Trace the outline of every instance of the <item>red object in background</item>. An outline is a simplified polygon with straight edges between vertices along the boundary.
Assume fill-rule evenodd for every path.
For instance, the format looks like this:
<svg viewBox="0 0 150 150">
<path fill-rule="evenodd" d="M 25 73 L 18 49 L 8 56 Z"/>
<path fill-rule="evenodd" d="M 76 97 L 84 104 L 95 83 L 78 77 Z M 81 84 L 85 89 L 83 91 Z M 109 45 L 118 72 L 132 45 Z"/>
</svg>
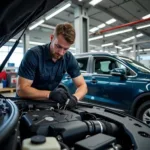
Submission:
<svg viewBox="0 0 150 150">
<path fill-rule="evenodd" d="M 7 75 L 6 71 L 2 71 L 1 73 L 0 71 L 0 82 L 3 78 L 3 80 L 6 80 Z"/>
</svg>

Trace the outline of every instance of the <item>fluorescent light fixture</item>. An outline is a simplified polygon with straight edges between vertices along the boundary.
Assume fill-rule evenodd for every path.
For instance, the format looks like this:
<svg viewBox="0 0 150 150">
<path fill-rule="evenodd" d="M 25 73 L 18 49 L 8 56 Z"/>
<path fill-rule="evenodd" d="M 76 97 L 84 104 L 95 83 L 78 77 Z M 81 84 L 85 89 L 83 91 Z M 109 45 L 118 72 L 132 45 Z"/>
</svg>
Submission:
<svg viewBox="0 0 150 150">
<path fill-rule="evenodd" d="M 16 42 L 16 39 L 10 39 L 9 42 Z M 22 40 L 20 40 L 19 43 L 22 43 Z"/>
<path fill-rule="evenodd" d="M 94 6 L 102 1 L 103 0 L 92 0 L 88 3 Z"/>
<path fill-rule="evenodd" d="M 150 49 L 144 49 L 144 51 L 150 51 Z"/>
<path fill-rule="evenodd" d="M 93 28 L 89 30 L 89 31 L 93 33 L 99 29 L 96 27 Z"/>
<path fill-rule="evenodd" d="M 111 51 L 112 55 L 113 54 L 117 53 L 115 51 Z"/>
<path fill-rule="evenodd" d="M 113 44 L 114 43 L 109 43 L 107 44 L 102 44 L 101 47 L 103 47 L 112 46 Z"/>
<path fill-rule="evenodd" d="M 39 26 L 51 29 L 55 29 L 55 27 L 50 25 L 44 24 L 43 24 L 39 25 Z"/>
<path fill-rule="evenodd" d="M 103 35 L 106 37 L 114 36 L 115 35 L 122 34 L 128 32 L 130 32 L 134 29 L 128 29 L 119 31 L 116 32 L 110 33 Z"/>
<path fill-rule="evenodd" d="M 90 50 L 90 52 L 98 52 L 95 50 Z"/>
<path fill-rule="evenodd" d="M 116 20 L 116 19 L 113 18 L 109 20 L 105 23 L 107 24 L 111 24 L 117 21 Z"/>
<path fill-rule="evenodd" d="M 134 37 L 136 36 L 132 36 L 132 37 L 127 38 L 121 41 L 123 42 L 127 42 L 136 38 Z"/>
<path fill-rule="evenodd" d="M 76 50 L 76 48 L 75 47 L 71 47 L 68 49 L 72 50 Z"/>
<path fill-rule="evenodd" d="M 145 19 L 150 18 L 150 14 L 147 15 L 142 17 L 142 19 Z"/>
<path fill-rule="evenodd" d="M 119 46 L 115 46 L 115 48 L 121 49 L 123 48 Z"/>
<path fill-rule="evenodd" d="M 136 27 L 136 29 L 141 29 L 150 27 L 150 24 L 145 25 Z"/>
<path fill-rule="evenodd" d="M 39 21 L 31 26 L 30 25 L 29 30 L 32 30 L 43 23 L 44 23 L 44 20 L 41 20 Z"/>
<path fill-rule="evenodd" d="M 144 50 L 139 50 L 139 52 L 143 51 Z M 129 52 L 135 52 L 133 50 Z M 135 51 L 138 52 L 138 50 Z"/>
<path fill-rule="evenodd" d="M 106 25 L 103 23 L 101 24 L 98 26 L 97 26 L 100 30 L 100 28 L 104 28 Z"/>
<path fill-rule="evenodd" d="M 129 48 L 125 48 L 119 51 L 124 51 L 131 50 L 133 48 L 131 47 L 127 47 Z"/>
<path fill-rule="evenodd" d="M 36 45 L 43 45 L 47 43 L 36 42 L 32 41 L 29 41 L 29 44 Z M 16 39 L 12 39 L 8 40 L 11 42 L 16 42 Z M 20 40 L 20 44 L 21 43 L 24 41 Z"/>
<path fill-rule="evenodd" d="M 145 35 L 141 34 L 143 33 L 136 35 L 136 37 L 141 37 Z"/>
<path fill-rule="evenodd" d="M 34 45 L 43 45 L 47 43 L 36 42 L 32 41 L 29 41 L 29 44 Z"/>
<path fill-rule="evenodd" d="M 71 6 L 71 1 L 68 2 L 64 5 L 62 7 L 58 7 L 60 8 L 58 9 L 50 14 L 51 15 L 46 16 L 45 19 L 48 20 L 61 12 Z"/>
<path fill-rule="evenodd" d="M 103 50 L 98 51 L 101 52 L 103 52 Z"/>
<path fill-rule="evenodd" d="M 91 41 L 101 39 L 104 37 L 102 36 L 98 36 L 96 37 L 90 38 L 89 41 Z"/>
<path fill-rule="evenodd" d="M 125 53 L 122 52 L 118 52 L 122 55 Z"/>
</svg>

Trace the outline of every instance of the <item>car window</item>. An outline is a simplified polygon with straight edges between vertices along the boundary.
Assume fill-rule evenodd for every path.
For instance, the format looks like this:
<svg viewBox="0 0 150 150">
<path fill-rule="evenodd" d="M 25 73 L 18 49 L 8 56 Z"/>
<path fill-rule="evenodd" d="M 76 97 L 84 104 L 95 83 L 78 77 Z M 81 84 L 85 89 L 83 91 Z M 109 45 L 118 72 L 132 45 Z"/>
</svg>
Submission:
<svg viewBox="0 0 150 150">
<path fill-rule="evenodd" d="M 94 73 L 99 74 L 108 74 L 108 75 L 112 72 L 110 71 L 116 68 L 120 68 L 125 70 L 127 76 L 131 76 L 135 75 L 135 74 L 132 70 L 128 68 L 123 64 L 116 60 L 106 57 L 95 57 L 94 60 Z"/>
<path fill-rule="evenodd" d="M 78 64 L 80 68 L 81 73 L 82 72 L 87 72 L 87 70 L 88 58 L 78 58 L 76 59 L 78 62 Z"/>
<path fill-rule="evenodd" d="M 117 61 L 117 64 L 118 68 L 124 69 L 126 73 L 126 76 L 134 76 L 135 74 L 132 70 L 128 68 L 124 65 L 121 63 Z"/>
</svg>

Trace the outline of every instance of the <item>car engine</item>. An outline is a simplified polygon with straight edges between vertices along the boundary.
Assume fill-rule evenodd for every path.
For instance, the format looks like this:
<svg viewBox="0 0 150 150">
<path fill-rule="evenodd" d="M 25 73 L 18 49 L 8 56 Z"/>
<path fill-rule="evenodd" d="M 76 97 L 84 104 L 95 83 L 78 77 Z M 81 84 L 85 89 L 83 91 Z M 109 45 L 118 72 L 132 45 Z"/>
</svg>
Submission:
<svg viewBox="0 0 150 150">
<path fill-rule="evenodd" d="M 59 107 L 56 103 L 52 102 L 42 101 L 20 100 L 12 100 L 2 97 L 4 98 L 0 98 L 0 147 L 4 150 L 28 150 L 53 150 L 92 150 L 149 150 L 150 148 L 149 139 L 150 141 L 150 127 L 136 119 L 126 115 L 126 114 L 114 111 L 101 106 L 81 102 L 73 109 L 67 110 L 63 106 Z"/>
</svg>

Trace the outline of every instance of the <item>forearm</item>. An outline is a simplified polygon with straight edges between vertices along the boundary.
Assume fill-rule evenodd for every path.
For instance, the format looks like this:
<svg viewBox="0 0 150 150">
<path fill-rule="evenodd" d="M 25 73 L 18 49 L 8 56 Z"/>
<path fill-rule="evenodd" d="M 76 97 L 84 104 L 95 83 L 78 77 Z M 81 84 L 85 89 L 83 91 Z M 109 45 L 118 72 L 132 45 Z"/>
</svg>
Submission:
<svg viewBox="0 0 150 150">
<path fill-rule="evenodd" d="M 80 86 L 79 86 L 76 91 L 73 95 L 76 96 L 77 99 L 79 100 L 83 99 L 83 98 L 86 94 L 88 90 L 87 87 L 87 86 L 88 85 L 84 84 Z"/>
<path fill-rule="evenodd" d="M 18 88 L 17 91 L 18 96 L 24 98 L 28 98 L 36 100 L 44 100 L 48 99 L 50 92 L 51 91 L 45 90 L 39 90 L 29 86 L 28 87 L 22 88 Z"/>
</svg>

